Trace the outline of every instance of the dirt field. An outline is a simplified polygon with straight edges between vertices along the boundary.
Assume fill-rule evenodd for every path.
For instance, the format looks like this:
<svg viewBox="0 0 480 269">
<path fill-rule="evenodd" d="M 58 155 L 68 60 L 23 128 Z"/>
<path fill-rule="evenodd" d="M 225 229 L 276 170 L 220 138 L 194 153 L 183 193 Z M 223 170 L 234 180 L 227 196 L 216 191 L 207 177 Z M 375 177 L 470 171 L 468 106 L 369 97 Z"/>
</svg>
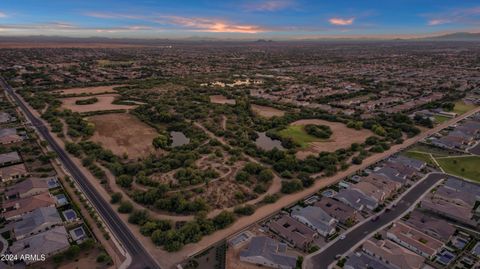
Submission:
<svg viewBox="0 0 480 269">
<path fill-rule="evenodd" d="M 220 104 L 224 104 L 235 105 L 236 103 L 237 102 L 233 99 L 227 99 L 225 96 L 221 95 L 213 95 L 211 96 L 210 97 L 210 101 L 211 103 Z"/>
<path fill-rule="evenodd" d="M 307 149 L 298 151 L 296 155 L 298 159 L 305 159 L 308 155 L 316 154 L 323 151 L 327 151 L 331 152 L 341 148 L 345 148 L 349 147 L 353 143 L 363 143 L 368 137 L 374 135 L 371 131 L 363 129 L 361 130 L 357 130 L 350 128 L 346 127 L 346 125 L 342 123 L 336 122 L 331 122 L 323 120 L 317 119 L 308 119 L 306 120 L 300 120 L 292 123 L 292 125 L 305 125 L 309 124 L 326 125 L 330 127 L 333 133 L 328 141 L 316 142 L 311 142 Z"/>
<path fill-rule="evenodd" d="M 77 97 L 65 98 L 61 99 L 62 104 L 62 108 L 72 110 L 73 112 L 77 112 L 84 113 L 82 112 L 103 111 L 107 110 L 126 109 L 132 109 L 137 106 L 123 105 L 116 105 L 111 103 L 115 100 L 115 98 L 119 96 L 118 94 L 106 94 L 104 95 L 100 95 L 94 96 L 99 100 L 96 103 L 88 105 L 77 105 L 74 103 L 78 100 L 86 99 L 86 97 Z"/>
<path fill-rule="evenodd" d="M 86 95 L 104 93 L 112 93 L 117 92 L 113 89 L 116 87 L 121 87 L 126 85 L 113 85 L 109 86 L 103 86 L 93 87 L 79 88 L 75 88 L 56 90 L 52 92 L 57 93 L 64 95 L 68 95 L 72 94 L 79 95 Z"/>
<path fill-rule="evenodd" d="M 137 158 L 144 157 L 153 152 L 152 140 L 157 136 L 156 130 L 145 124 L 132 115 L 115 113 L 115 114 L 98 115 L 87 118 L 87 120 L 95 124 L 95 132 L 91 139 L 93 141 L 101 144 L 106 148 L 111 150 L 116 155 L 121 156 L 125 153 L 127 153 L 129 158 Z"/>
<path fill-rule="evenodd" d="M 252 104 L 251 107 L 252 111 L 258 115 L 266 118 L 270 118 L 276 116 L 280 117 L 284 115 L 286 113 L 285 112 L 272 107 L 258 105 Z"/>
</svg>

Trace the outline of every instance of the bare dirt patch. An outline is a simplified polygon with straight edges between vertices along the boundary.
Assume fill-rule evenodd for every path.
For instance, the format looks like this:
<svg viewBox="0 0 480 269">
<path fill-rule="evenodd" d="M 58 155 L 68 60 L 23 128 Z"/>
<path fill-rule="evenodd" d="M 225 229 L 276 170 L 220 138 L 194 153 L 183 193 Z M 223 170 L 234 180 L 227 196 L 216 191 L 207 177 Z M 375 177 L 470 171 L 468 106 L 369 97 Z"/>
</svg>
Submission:
<svg viewBox="0 0 480 269">
<path fill-rule="evenodd" d="M 121 95 L 115 94 L 106 94 L 104 95 L 100 95 L 94 96 L 99 100 L 96 103 L 87 105 L 77 105 L 75 102 L 78 100 L 86 99 L 86 97 L 75 97 L 65 98 L 61 99 L 62 104 L 62 108 L 71 110 L 74 112 L 81 112 L 79 113 L 98 111 L 115 110 L 124 109 L 128 110 L 136 107 L 137 106 L 125 105 L 117 105 L 112 103 L 116 98 Z"/>
<path fill-rule="evenodd" d="M 145 157 L 152 153 L 156 152 L 155 151 L 152 145 L 152 140 L 158 135 L 155 129 L 142 122 L 134 116 L 129 114 L 110 114 L 98 115 L 87 118 L 87 120 L 95 124 L 95 132 L 91 139 L 94 142 L 102 144 L 106 148 L 111 150 L 115 155 L 122 156 L 125 152 L 130 159 Z"/>
<path fill-rule="evenodd" d="M 88 95 L 104 93 L 113 93 L 117 92 L 113 88 L 119 87 L 126 86 L 124 85 L 112 85 L 108 86 L 89 87 L 81 88 L 75 88 L 56 90 L 52 92 L 57 93 L 63 95 Z"/>
<path fill-rule="evenodd" d="M 213 95 L 211 96 L 210 97 L 210 101 L 211 103 L 220 104 L 224 104 L 235 105 L 236 103 L 237 102 L 233 99 L 229 99 L 226 97 L 222 95 Z"/>
<path fill-rule="evenodd" d="M 252 111 L 258 115 L 266 118 L 270 118 L 275 116 L 280 117 L 284 115 L 285 113 L 284 111 L 271 107 L 252 104 L 251 107 Z"/>
<path fill-rule="evenodd" d="M 304 125 L 311 124 L 322 125 L 326 125 L 330 127 L 333 133 L 331 137 L 326 141 L 311 142 L 307 148 L 303 150 L 298 151 L 296 155 L 298 159 L 305 159 L 307 156 L 317 154 L 323 151 L 332 152 L 338 149 L 350 147 L 351 143 L 362 143 L 370 136 L 375 135 L 369 130 L 364 129 L 360 130 L 356 130 L 351 128 L 348 128 L 345 124 L 337 122 L 331 122 L 323 120 L 317 119 L 307 119 L 303 120 L 299 120 L 292 123 L 292 125 Z"/>
</svg>

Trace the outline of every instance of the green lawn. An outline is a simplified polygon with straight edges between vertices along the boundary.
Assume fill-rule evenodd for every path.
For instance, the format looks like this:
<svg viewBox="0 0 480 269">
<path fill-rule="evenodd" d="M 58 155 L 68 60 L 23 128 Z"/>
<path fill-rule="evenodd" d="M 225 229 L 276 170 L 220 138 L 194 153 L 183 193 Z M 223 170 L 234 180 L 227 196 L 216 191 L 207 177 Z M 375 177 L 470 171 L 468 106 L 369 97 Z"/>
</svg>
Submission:
<svg viewBox="0 0 480 269">
<path fill-rule="evenodd" d="M 427 163 L 436 167 L 436 165 L 428 153 L 416 152 L 409 151 L 407 152 L 401 153 L 405 156 L 410 158 L 415 159 L 426 162 Z"/>
<path fill-rule="evenodd" d="M 436 158 L 437 161 L 444 170 L 445 172 L 462 177 L 470 179 L 476 181 L 480 182 L 480 156 L 470 156 L 468 157 L 444 158 Z"/>
<path fill-rule="evenodd" d="M 436 115 L 434 116 L 435 122 L 440 124 L 451 119 L 450 117 L 440 115 Z"/>
<path fill-rule="evenodd" d="M 422 152 L 427 154 L 430 153 L 436 158 L 437 157 L 443 157 L 455 155 L 453 154 L 455 153 L 444 149 L 433 146 L 431 146 L 423 144 L 417 144 L 411 148 L 410 149 L 409 151 L 415 151 Z M 457 153 L 456 155 L 461 155 L 461 153 Z"/>
<path fill-rule="evenodd" d="M 454 112 L 460 115 L 465 113 L 475 108 L 477 106 L 470 104 L 466 104 L 462 101 L 459 101 L 455 103 L 455 108 L 454 106 L 453 112 Z"/>
<path fill-rule="evenodd" d="M 278 132 L 282 137 L 286 137 L 290 138 L 297 144 L 304 148 L 308 147 L 309 143 L 317 141 L 326 141 L 308 134 L 304 129 L 304 125 L 289 125 L 288 127 Z"/>
</svg>

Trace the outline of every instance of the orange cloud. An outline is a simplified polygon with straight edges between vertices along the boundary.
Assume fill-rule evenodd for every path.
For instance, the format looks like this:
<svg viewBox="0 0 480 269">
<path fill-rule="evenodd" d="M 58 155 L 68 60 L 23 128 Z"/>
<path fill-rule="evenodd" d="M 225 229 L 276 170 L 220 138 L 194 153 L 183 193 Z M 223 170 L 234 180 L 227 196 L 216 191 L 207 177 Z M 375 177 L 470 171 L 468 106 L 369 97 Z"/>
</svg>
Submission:
<svg viewBox="0 0 480 269">
<path fill-rule="evenodd" d="M 162 23 L 166 23 L 176 25 L 187 28 L 191 28 L 191 30 L 206 32 L 229 33 L 248 33 L 253 34 L 263 32 L 267 30 L 259 26 L 253 25 L 248 25 L 238 24 L 222 20 L 206 18 L 192 18 L 177 16 L 161 16 L 157 22 Z"/>
<path fill-rule="evenodd" d="M 338 18 L 333 18 L 329 19 L 329 23 L 333 25 L 343 26 L 352 25 L 354 21 L 355 17 L 354 19 L 353 17 L 348 19 Z"/>
</svg>

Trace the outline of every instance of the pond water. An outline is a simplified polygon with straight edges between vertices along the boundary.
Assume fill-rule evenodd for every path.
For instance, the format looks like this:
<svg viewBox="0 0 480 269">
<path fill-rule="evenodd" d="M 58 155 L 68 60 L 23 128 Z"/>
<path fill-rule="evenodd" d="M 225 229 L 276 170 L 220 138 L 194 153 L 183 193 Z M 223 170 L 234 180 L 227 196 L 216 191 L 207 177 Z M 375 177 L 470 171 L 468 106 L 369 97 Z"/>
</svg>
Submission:
<svg viewBox="0 0 480 269">
<path fill-rule="evenodd" d="M 258 136 L 258 137 L 255 142 L 256 145 L 260 148 L 267 151 L 271 150 L 275 148 L 276 148 L 280 150 L 284 150 L 284 148 L 281 144 L 281 141 L 276 139 L 272 139 L 266 135 L 266 132 L 257 132 Z"/>
<path fill-rule="evenodd" d="M 171 130 L 170 135 L 172 139 L 172 143 L 171 146 L 174 147 L 176 147 L 184 145 L 189 143 L 190 141 L 190 139 L 183 134 L 185 133 L 180 132 L 172 131 Z"/>
</svg>

